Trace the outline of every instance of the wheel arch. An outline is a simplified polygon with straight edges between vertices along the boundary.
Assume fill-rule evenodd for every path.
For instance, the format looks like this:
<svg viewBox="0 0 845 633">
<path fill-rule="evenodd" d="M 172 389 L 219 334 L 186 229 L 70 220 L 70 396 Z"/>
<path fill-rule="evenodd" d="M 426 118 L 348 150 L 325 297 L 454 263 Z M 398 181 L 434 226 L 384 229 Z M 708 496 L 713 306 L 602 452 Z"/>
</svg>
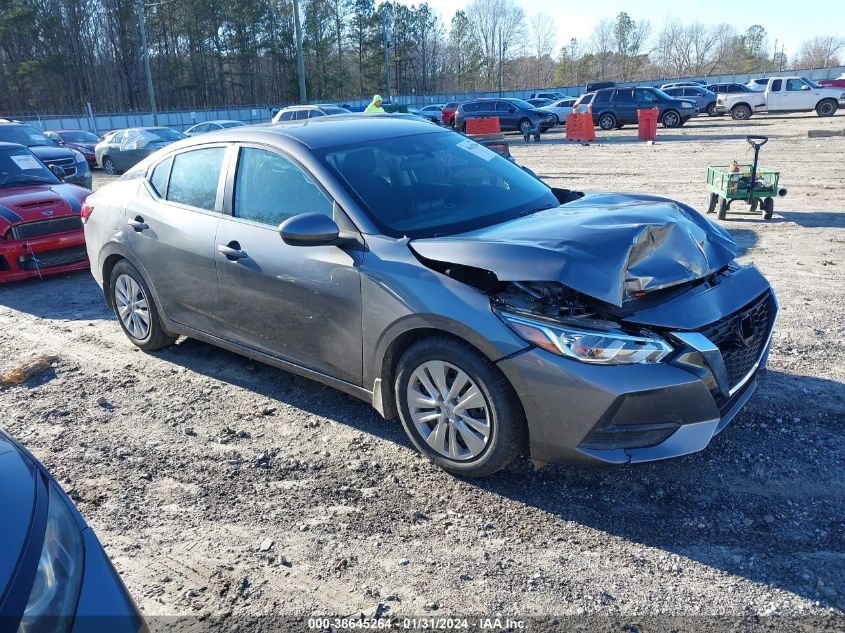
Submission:
<svg viewBox="0 0 845 633">
<path fill-rule="evenodd" d="M 411 315 L 394 326 L 384 334 L 376 347 L 373 361 L 375 378 L 373 392 L 373 406 L 387 419 L 398 417 L 398 411 L 393 392 L 393 386 L 399 361 L 403 353 L 416 342 L 425 338 L 437 336 L 450 338 L 460 343 L 468 345 L 484 357 L 494 363 L 506 356 L 484 337 L 465 325 L 448 318 L 437 315 Z"/>
</svg>

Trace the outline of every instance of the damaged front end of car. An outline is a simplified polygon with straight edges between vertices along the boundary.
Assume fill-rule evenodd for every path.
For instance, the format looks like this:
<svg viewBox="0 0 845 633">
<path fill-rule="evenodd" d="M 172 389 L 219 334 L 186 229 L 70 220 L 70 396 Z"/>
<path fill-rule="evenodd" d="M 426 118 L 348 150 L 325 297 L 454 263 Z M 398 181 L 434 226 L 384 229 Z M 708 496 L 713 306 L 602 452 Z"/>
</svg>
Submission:
<svg viewBox="0 0 845 633">
<path fill-rule="evenodd" d="M 765 364 L 777 310 L 775 297 L 766 279 L 753 267 L 736 264 L 736 245 L 724 230 L 685 206 L 658 197 L 603 195 L 590 196 L 504 224 L 439 240 L 411 240 L 410 247 L 425 265 L 488 294 L 493 312 L 531 347 L 498 362 L 520 395 L 528 419 L 532 458 L 538 463 L 583 460 L 622 463 L 661 459 L 702 450 L 731 420 L 754 392 L 757 373 Z"/>
</svg>

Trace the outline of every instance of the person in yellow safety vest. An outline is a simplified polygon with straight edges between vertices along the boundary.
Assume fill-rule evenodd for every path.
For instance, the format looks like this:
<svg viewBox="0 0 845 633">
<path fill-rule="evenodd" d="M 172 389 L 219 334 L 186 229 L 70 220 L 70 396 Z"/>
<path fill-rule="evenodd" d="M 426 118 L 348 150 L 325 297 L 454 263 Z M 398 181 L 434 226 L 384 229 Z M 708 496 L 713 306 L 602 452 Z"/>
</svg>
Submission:
<svg viewBox="0 0 845 633">
<path fill-rule="evenodd" d="M 365 110 L 365 113 L 386 113 L 382 105 L 382 98 L 379 94 L 375 94 L 372 101 Z"/>
</svg>

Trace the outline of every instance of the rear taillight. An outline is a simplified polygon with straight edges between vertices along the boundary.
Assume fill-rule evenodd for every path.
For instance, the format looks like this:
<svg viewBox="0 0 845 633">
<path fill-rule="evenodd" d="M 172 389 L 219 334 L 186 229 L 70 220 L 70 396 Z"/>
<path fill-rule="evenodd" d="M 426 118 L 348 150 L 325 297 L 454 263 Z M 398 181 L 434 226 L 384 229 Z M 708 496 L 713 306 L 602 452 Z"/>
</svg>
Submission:
<svg viewBox="0 0 845 633">
<path fill-rule="evenodd" d="M 591 103 L 587 105 L 587 109 L 586 112 L 592 114 L 592 105 Z"/>
<path fill-rule="evenodd" d="M 83 203 L 81 210 L 81 219 L 83 223 L 87 223 L 87 222 L 93 211 L 93 206 L 87 203 Z"/>
</svg>

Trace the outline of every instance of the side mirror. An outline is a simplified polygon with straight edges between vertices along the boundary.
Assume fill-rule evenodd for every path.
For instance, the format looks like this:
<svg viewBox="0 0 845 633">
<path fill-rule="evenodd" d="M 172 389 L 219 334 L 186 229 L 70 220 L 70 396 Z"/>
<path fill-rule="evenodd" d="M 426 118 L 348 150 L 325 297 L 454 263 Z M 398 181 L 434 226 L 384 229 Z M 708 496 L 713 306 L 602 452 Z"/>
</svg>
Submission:
<svg viewBox="0 0 845 633">
<path fill-rule="evenodd" d="M 60 166 L 54 164 L 49 166 L 50 171 L 57 177 L 61 180 L 64 181 L 66 174 L 64 169 Z"/>
<path fill-rule="evenodd" d="M 810 87 L 808 85 L 804 84 L 801 89 L 805 91 L 811 90 L 810 89 Z"/>
<path fill-rule="evenodd" d="M 332 218 L 320 213 L 303 213 L 290 218 L 281 223 L 278 229 L 280 236 L 285 243 L 292 246 L 312 246 L 333 245 L 339 243 L 339 228 Z"/>
</svg>

